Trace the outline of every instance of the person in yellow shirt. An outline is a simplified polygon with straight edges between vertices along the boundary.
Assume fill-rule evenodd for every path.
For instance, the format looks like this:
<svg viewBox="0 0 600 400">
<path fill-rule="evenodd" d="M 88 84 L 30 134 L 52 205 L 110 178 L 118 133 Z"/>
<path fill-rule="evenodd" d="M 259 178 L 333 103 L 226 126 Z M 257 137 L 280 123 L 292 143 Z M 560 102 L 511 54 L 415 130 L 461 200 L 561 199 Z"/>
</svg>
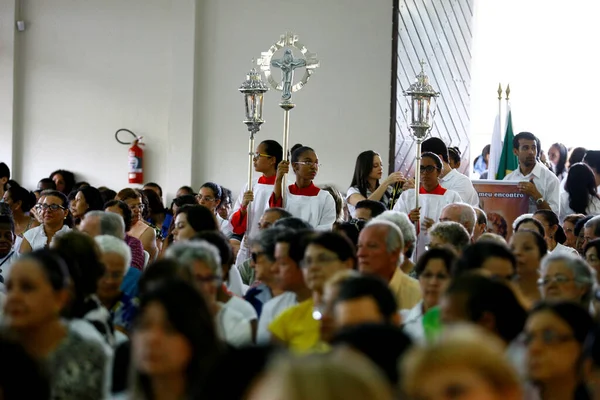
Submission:
<svg viewBox="0 0 600 400">
<path fill-rule="evenodd" d="M 275 342 L 280 342 L 286 345 L 293 351 L 299 352 L 322 351 L 328 348 L 320 339 L 320 322 L 323 311 L 323 289 L 326 281 L 335 274 L 340 271 L 353 269 L 356 264 L 356 254 L 353 246 L 347 238 L 337 233 L 331 232 L 324 232 L 311 237 L 304 237 L 306 245 L 302 259 L 299 251 L 304 247 L 299 239 L 298 234 L 288 234 L 278 237 L 275 251 L 276 263 L 280 265 L 294 263 L 303 276 L 305 284 L 311 293 L 310 297 L 303 300 L 297 305 L 287 310 L 271 323 L 269 329 Z"/>
</svg>

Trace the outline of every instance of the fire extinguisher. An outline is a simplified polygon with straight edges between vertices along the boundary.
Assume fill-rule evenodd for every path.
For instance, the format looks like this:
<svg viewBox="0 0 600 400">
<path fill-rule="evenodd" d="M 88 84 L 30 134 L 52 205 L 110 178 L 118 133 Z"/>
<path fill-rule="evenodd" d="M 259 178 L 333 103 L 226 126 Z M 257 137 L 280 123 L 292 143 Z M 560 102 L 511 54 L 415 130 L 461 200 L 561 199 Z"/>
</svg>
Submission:
<svg viewBox="0 0 600 400">
<path fill-rule="evenodd" d="M 118 142 L 125 145 L 132 145 L 128 150 L 128 180 L 130 184 L 144 184 L 143 169 L 143 150 L 140 146 L 144 145 L 141 141 L 144 137 L 139 136 L 127 129 L 120 129 L 115 133 L 115 137 Z M 118 136 L 120 132 L 126 132 L 132 135 L 134 138 L 133 142 L 125 142 L 120 140 Z"/>
</svg>

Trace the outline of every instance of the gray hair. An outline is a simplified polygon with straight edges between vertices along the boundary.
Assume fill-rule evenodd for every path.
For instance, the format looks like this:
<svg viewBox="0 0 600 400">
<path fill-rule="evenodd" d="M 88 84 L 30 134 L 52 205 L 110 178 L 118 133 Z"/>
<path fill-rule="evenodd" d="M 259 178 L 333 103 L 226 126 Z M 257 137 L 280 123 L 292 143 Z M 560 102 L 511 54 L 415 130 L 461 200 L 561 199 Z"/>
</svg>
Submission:
<svg viewBox="0 0 600 400">
<path fill-rule="evenodd" d="M 385 220 L 379 220 L 373 219 L 366 224 L 363 230 L 369 227 L 386 227 L 388 231 L 386 238 L 386 251 L 391 254 L 392 253 L 399 250 L 402 256 L 403 250 L 404 240 L 400 228 L 395 224 L 389 221 Z M 402 257 L 400 257 L 400 262 L 402 262 Z"/>
<path fill-rule="evenodd" d="M 580 288 L 586 287 L 587 289 L 585 293 L 582 297 L 582 302 L 585 306 L 589 306 L 596 288 L 596 271 L 591 268 L 582 258 L 573 254 L 549 254 L 542 259 L 541 266 L 541 274 L 545 275 L 551 262 L 560 262 L 573 273 L 575 283 Z"/>
<path fill-rule="evenodd" d="M 403 241 L 405 246 L 409 242 L 415 243 L 417 239 L 416 230 L 415 226 L 410 220 L 407 214 L 402 212 L 390 210 L 386 210 L 381 214 L 372 219 L 375 220 L 383 220 L 391 222 L 399 228 L 401 232 L 403 237 Z"/>
<path fill-rule="evenodd" d="M 131 253 L 131 249 L 123 240 L 110 235 L 100 235 L 94 238 L 102 253 L 104 254 L 108 253 L 112 253 L 117 254 L 122 257 L 124 261 L 126 266 L 125 271 L 130 267 L 132 258 Z"/>
<path fill-rule="evenodd" d="M 451 221 L 446 221 L 442 222 L 439 222 L 433 225 L 429 230 L 429 236 L 435 236 L 441 239 L 446 243 L 451 245 L 459 251 L 461 251 L 469 245 L 470 241 L 470 236 L 465 227 L 459 223 Z"/>
<path fill-rule="evenodd" d="M 193 262 L 198 261 L 205 263 L 211 270 L 214 275 L 221 277 L 222 275 L 221 259 L 217 247 L 203 240 L 195 240 L 172 244 L 166 251 L 166 258 L 173 259 L 188 268 L 192 268 Z"/>
<path fill-rule="evenodd" d="M 125 239 L 125 224 L 123 219 L 121 215 L 114 213 L 102 211 L 91 211 L 85 214 L 84 218 L 98 217 L 100 224 L 100 235 L 109 235 L 121 239 Z"/>
<path fill-rule="evenodd" d="M 271 227 L 270 228 L 260 231 L 256 237 L 250 240 L 250 245 L 260 246 L 264 255 L 271 261 L 275 261 L 275 257 L 274 255 L 277 237 L 283 232 L 287 231 L 283 228 Z"/>
<path fill-rule="evenodd" d="M 588 221 L 585 223 L 584 228 L 587 229 L 592 228 L 593 230 L 593 235 L 596 237 L 600 237 L 600 215 L 592 218 Z"/>
<path fill-rule="evenodd" d="M 416 228 L 409 218 L 408 215 L 402 212 L 390 210 L 386 210 L 372 220 L 387 221 L 391 222 L 399 228 L 402 234 L 403 240 L 403 254 L 407 257 L 411 257 L 415 248 L 417 240 Z"/>
<path fill-rule="evenodd" d="M 461 202 L 449 204 L 443 208 L 442 213 L 444 209 L 458 208 L 460 212 L 459 215 L 459 221 L 455 221 L 466 227 L 465 228 L 471 237 L 473 235 L 475 226 L 477 221 L 477 215 L 475 209 L 469 204 Z"/>
</svg>

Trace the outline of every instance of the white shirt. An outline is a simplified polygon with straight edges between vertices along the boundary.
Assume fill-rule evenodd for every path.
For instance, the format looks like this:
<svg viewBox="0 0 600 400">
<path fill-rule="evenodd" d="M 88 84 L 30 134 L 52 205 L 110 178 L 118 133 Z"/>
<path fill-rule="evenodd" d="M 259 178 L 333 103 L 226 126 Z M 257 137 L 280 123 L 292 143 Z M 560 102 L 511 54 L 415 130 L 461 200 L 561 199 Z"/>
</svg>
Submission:
<svg viewBox="0 0 600 400">
<path fill-rule="evenodd" d="M 560 221 L 563 222 L 565 217 L 571 214 L 576 214 L 576 212 L 571 209 L 569 205 L 570 197 L 568 192 L 565 191 L 560 194 Z M 600 215 L 600 198 L 596 197 L 590 195 L 590 201 L 585 211 L 584 215 Z"/>
<path fill-rule="evenodd" d="M 357 187 L 353 186 L 348 189 L 346 196 L 346 201 L 349 212 L 352 218 L 355 218 L 355 210 L 356 212 L 355 206 L 349 203 L 349 199 L 353 194 L 358 194 L 362 195 Z M 384 205 L 388 208 L 389 199 L 392 194 L 391 192 L 392 188 L 391 186 L 386 189 L 386 191 L 380 200 Z M 367 198 L 373 194 L 368 188 L 366 192 Z"/>
<path fill-rule="evenodd" d="M 411 309 L 400 310 L 400 314 L 402 318 L 402 328 L 405 333 L 414 341 L 420 343 L 425 343 L 425 334 L 423 324 L 423 301 L 421 301 Z"/>
<path fill-rule="evenodd" d="M 576 249 L 557 243 L 556 247 L 552 251 L 548 252 L 554 255 L 560 255 L 569 254 L 579 256 L 579 254 Z"/>
<path fill-rule="evenodd" d="M 307 222 L 317 230 L 331 230 L 337 217 L 335 202 L 330 193 L 321 189 L 316 196 L 295 195 L 290 193 L 289 188 L 286 188 L 285 203 L 285 209 L 295 217 L 299 218 Z"/>
<path fill-rule="evenodd" d="M 219 214 L 215 214 L 216 216 L 217 221 L 220 227 L 220 231 L 229 239 L 233 234 L 233 228 L 231 224 L 228 219 L 223 219 Z"/>
<path fill-rule="evenodd" d="M 25 232 L 23 236 L 29 243 L 32 250 L 42 249 L 48 245 L 51 243 L 47 243 L 48 239 L 45 233 L 44 229 L 44 225 L 40 225 Z M 57 233 L 56 231 L 55 237 L 61 233 L 70 231 L 71 229 L 67 225 L 63 225 L 61 229 Z"/>
<path fill-rule="evenodd" d="M 556 214 L 560 216 L 560 181 L 553 172 L 538 162 L 537 162 L 531 173 L 525 176 L 521 173 L 520 168 L 518 168 L 505 177 L 504 180 L 511 181 L 529 181 L 532 179 L 537 189 L 545 200 Z M 538 210 L 535 200 L 530 197 L 529 212 L 533 213 Z"/>
<path fill-rule="evenodd" d="M 291 292 L 284 292 L 284 293 L 271 299 L 264 304 L 262 310 L 258 325 L 257 334 L 257 343 L 258 345 L 270 343 L 271 335 L 268 329 L 269 325 L 283 312 L 289 308 L 297 304 L 297 299 L 295 294 Z"/>
<path fill-rule="evenodd" d="M 225 308 L 231 308 L 242 314 L 247 321 L 257 320 L 258 316 L 256 311 L 254 307 L 247 301 L 241 298 L 236 296 L 232 296 L 232 298 L 226 303 L 224 305 Z"/>
<path fill-rule="evenodd" d="M 221 303 L 221 307 L 216 316 L 216 324 L 218 336 L 227 343 L 235 347 L 239 347 L 252 344 L 252 331 L 250 323 L 242 314 L 233 308 L 227 307 Z"/>
<path fill-rule="evenodd" d="M 228 278 L 228 282 L 227 287 L 229 291 L 236 295 L 240 296 L 244 296 L 247 290 L 247 286 L 243 284 L 242 278 L 239 269 L 236 267 L 232 266 L 229 271 Z"/>
<path fill-rule="evenodd" d="M 450 169 L 452 170 L 442 178 L 440 178 L 440 182 L 441 186 L 448 190 L 452 190 L 458 193 L 463 202 L 467 203 L 473 206 L 479 207 L 479 196 L 473 185 L 472 181 L 466 176 L 454 169 Z"/>
</svg>

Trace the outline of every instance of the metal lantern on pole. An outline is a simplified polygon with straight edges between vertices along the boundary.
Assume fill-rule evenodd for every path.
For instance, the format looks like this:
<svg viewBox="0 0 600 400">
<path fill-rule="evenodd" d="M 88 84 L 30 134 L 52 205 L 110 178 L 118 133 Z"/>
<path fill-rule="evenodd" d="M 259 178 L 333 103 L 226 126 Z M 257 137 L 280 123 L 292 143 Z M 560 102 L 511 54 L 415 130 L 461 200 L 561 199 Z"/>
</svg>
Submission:
<svg viewBox="0 0 600 400">
<path fill-rule="evenodd" d="M 263 110 L 263 101 L 264 93 L 268 91 L 268 88 L 262 80 L 261 75 L 253 68 L 247 75 L 246 79 L 239 88 L 239 91 L 244 94 L 245 112 L 245 120 L 243 121 L 247 126 L 249 133 L 250 131 L 249 148 L 248 181 L 248 190 L 252 190 L 253 159 L 254 157 L 254 142 L 255 134 L 259 131 L 261 126 L 265 122 L 262 118 Z"/>
<path fill-rule="evenodd" d="M 429 134 L 433 126 L 433 120 L 435 112 L 436 99 L 439 95 L 429 83 L 429 78 L 425 74 L 423 69 L 425 62 L 421 60 L 421 71 L 416 77 L 415 82 L 406 90 L 402 92 L 409 102 L 410 112 L 410 124 L 411 134 L 414 138 L 416 143 L 415 191 L 415 195 L 416 203 L 415 208 L 419 207 L 420 170 L 421 158 L 421 146 L 423 142 Z"/>
</svg>

